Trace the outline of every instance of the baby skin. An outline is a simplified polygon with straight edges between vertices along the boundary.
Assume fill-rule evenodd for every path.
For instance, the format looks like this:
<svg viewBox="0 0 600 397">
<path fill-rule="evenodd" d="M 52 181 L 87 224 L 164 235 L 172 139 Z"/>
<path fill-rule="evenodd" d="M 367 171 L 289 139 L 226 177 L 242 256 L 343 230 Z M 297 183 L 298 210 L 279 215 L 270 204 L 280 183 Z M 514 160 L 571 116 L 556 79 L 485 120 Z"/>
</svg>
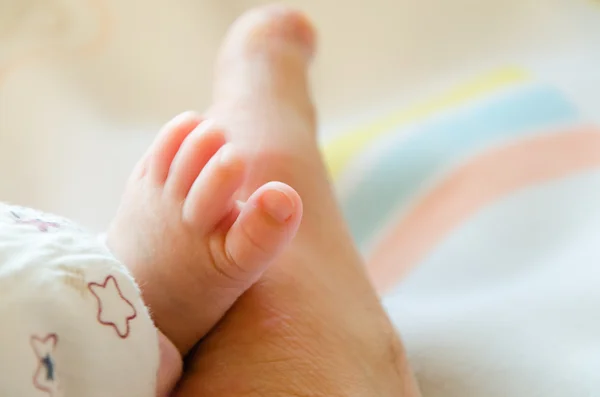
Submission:
<svg viewBox="0 0 600 397">
<path fill-rule="evenodd" d="M 215 330 L 202 339 L 198 349 L 188 356 L 186 371 L 174 394 L 181 397 L 210 396 L 413 396 L 419 395 L 400 340 L 385 313 L 364 272 L 364 266 L 345 225 L 317 145 L 316 120 L 308 82 L 308 67 L 315 48 L 316 37 L 309 21 L 301 14 L 282 6 L 268 6 L 248 12 L 233 25 L 226 37 L 217 60 L 213 104 L 205 114 L 223 127 L 239 161 L 250 171 L 235 193 L 235 198 L 248 202 L 242 209 L 224 217 L 216 238 L 202 233 L 187 235 L 189 227 L 170 219 L 175 214 L 189 214 L 185 208 L 195 188 L 185 198 L 169 199 L 184 204 L 162 204 L 172 188 L 167 189 L 170 173 L 164 170 L 174 168 L 173 176 L 193 173 L 191 168 L 179 167 L 171 144 L 157 144 L 141 162 L 132 179 L 119 216 L 112 229 L 112 247 L 123 262 L 130 265 L 159 326 L 183 354 L 196 343 L 239 293 L 249 286 L 276 255 L 275 262 L 246 293 L 239 298 Z M 240 267 L 246 269 L 240 254 L 234 261 L 218 259 L 237 257 L 215 255 L 215 250 L 223 254 L 224 232 L 231 224 L 229 234 L 243 220 L 247 205 L 254 209 L 257 229 L 276 236 L 258 240 L 260 233 L 252 233 L 247 256 L 257 255 L 264 261 L 251 261 L 240 284 L 237 276 L 221 277 L 222 272 L 213 272 L 216 264 L 238 274 Z M 275 189 L 293 202 L 297 212 L 286 222 L 274 222 L 258 204 L 265 190 Z M 208 282 L 215 288 L 199 290 L 197 279 L 205 280 L 207 270 L 216 281 Z M 300 193 L 303 203 L 302 222 L 300 226 L 299 197 L 287 185 L 271 184 L 273 180 L 286 182 Z M 174 137 L 189 127 L 167 127 Z M 152 167 L 159 168 L 160 179 L 149 175 Z M 226 302 L 206 312 L 215 296 L 217 302 Z M 222 297 L 231 287 L 232 279 L 234 287 L 231 296 Z M 199 219 L 198 231 L 202 222 L 216 223 L 209 219 Z M 187 125 L 180 120 L 174 124 Z"/>
<path fill-rule="evenodd" d="M 269 182 L 256 189 L 245 202 L 236 201 L 235 196 L 246 179 L 246 163 L 235 146 L 227 142 L 223 131 L 209 120 L 204 120 L 194 112 L 185 112 L 165 125 L 149 149 L 136 166 L 127 185 L 120 207 L 107 233 L 107 244 L 116 256 L 127 265 L 135 278 L 143 281 L 140 287 L 157 326 L 183 356 L 215 325 L 243 292 L 256 282 L 271 263 L 293 238 L 298 230 L 302 216 L 302 202 L 295 190 L 283 183 Z M 144 285 L 153 285 L 150 290 Z"/>
</svg>

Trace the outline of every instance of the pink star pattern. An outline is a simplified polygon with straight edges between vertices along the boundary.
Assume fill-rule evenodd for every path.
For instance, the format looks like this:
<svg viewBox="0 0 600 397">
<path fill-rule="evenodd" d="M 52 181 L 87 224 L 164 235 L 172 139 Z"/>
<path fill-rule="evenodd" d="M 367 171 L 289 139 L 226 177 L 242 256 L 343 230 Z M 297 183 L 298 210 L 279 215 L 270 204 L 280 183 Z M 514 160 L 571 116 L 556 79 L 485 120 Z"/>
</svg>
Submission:
<svg viewBox="0 0 600 397">
<path fill-rule="evenodd" d="M 33 350 L 38 360 L 38 365 L 33 376 L 33 383 L 34 387 L 46 393 L 51 397 L 58 396 L 59 392 L 59 382 L 57 376 L 55 363 L 53 358 L 53 354 L 58 342 L 58 335 L 51 333 L 42 338 L 35 335 L 31 336 L 30 342 Z"/>
<path fill-rule="evenodd" d="M 15 218 L 17 224 L 31 225 L 37 227 L 39 231 L 44 232 L 48 232 L 52 228 L 59 228 L 60 224 L 53 222 L 49 222 L 34 218 L 35 219 L 24 219 L 20 217 L 17 213 L 13 212 L 11 213 Z"/>
<path fill-rule="evenodd" d="M 88 289 L 96 298 L 98 304 L 97 319 L 100 324 L 105 325 L 112 326 L 115 330 L 120 338 L 124 339 L 128 337 L 130 332 L 130 321 L 136 317 L 137 313 L 134 306 L 123 294 L 115 277 L 111 275 L 107 276 L 102 284 L 93 282 L 88 283 Z"/>
</svg>

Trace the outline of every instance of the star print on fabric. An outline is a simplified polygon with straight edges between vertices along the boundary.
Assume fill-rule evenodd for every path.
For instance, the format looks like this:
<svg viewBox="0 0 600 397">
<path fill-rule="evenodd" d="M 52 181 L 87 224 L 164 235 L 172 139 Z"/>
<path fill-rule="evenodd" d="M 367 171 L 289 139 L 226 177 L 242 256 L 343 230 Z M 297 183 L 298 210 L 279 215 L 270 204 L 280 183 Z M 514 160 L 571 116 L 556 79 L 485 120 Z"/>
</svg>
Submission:
<svg viewBox="0 0 600 397">
<path fill-rule="evenodd" d="M 128 337 L 130 332 L 130 326 L 129 322 L 137 316 L 135 308 L 129 300 L 124 297 L 115 277 L 109 274 L 102 284 L 91 282 L 88 285 L 88 289 L 96 298 L 98 305 L 97 319 L 100 324 L 112 326 L 115 330 L 120 338 L 124 339 Z"/>
<path fill-rule="evenodd" d="M 35 388 L 47 393 L 50 397 L 58 396 L 59 389 L 59 385 L 54 357 L 54 353 L 58 340 L 58 335 L 51 333 L 42 338 L 35 335 L 31 337 L 30 342 L 34 352 L 38 360 L 38 365 L 33 376 L 33 384 Z"/>
<path fill-rule="evenodd" d="M 15 217 L 17 225 L 18 224 L 31 225 L 37 227 L 40 232 L 48 232 L 52 228 L 59 228 L 61 225 L 55 222 L 50 222 L 44 221 L 40 219 L 35 218 L 31 219 L 24 219 L 15 212 L 11 211 L 12 215 Z"/>
</svg>

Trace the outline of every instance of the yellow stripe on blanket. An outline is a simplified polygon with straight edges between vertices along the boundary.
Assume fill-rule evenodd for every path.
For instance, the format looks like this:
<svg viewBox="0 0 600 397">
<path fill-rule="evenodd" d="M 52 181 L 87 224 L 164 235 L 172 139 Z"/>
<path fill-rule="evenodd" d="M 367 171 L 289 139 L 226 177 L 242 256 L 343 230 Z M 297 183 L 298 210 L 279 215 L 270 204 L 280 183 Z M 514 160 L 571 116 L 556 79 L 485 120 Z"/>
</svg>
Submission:
<svg viewBox="0 0 600 397">
<path fill-rule="evenodd" d="M 432 114 L 454 106 L 460 105 L 466 102 L 504 87 L 521 83 L 529 79 L 529 74 L 524 70 L 517 68 L 504 68 L 475 79 L 468 83 L 453 89 L 435 99 L 423 102 L 412 107 L 395 112 L 382 119 L 326 142 L 323 147 L 324 155 L 332 178 L 336 180 L 351 160 L 370 142 L 388 133 L 394 128 L 422 119 Z"/>
</svg>

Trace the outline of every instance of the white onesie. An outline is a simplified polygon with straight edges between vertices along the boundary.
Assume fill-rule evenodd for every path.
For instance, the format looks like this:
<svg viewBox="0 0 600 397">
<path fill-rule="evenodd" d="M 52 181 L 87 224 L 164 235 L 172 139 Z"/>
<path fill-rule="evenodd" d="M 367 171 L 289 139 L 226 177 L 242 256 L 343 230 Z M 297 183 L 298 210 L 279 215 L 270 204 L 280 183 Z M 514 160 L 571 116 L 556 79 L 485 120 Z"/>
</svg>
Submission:
<svg viewBox="0 0 600 397">
<path fill-rule="evenodd" d="M 159 358 L 157 331 L 141 298 L 139 289 L 123 264 L 116 260 L 97 237 L 87 233 L 65 219 L 25 208 L 0 204 L 0 317 L 3 323 L 0 329 L 0 396 L 5 397 L 147 397 L 154 396 Z"/>
</svg>

